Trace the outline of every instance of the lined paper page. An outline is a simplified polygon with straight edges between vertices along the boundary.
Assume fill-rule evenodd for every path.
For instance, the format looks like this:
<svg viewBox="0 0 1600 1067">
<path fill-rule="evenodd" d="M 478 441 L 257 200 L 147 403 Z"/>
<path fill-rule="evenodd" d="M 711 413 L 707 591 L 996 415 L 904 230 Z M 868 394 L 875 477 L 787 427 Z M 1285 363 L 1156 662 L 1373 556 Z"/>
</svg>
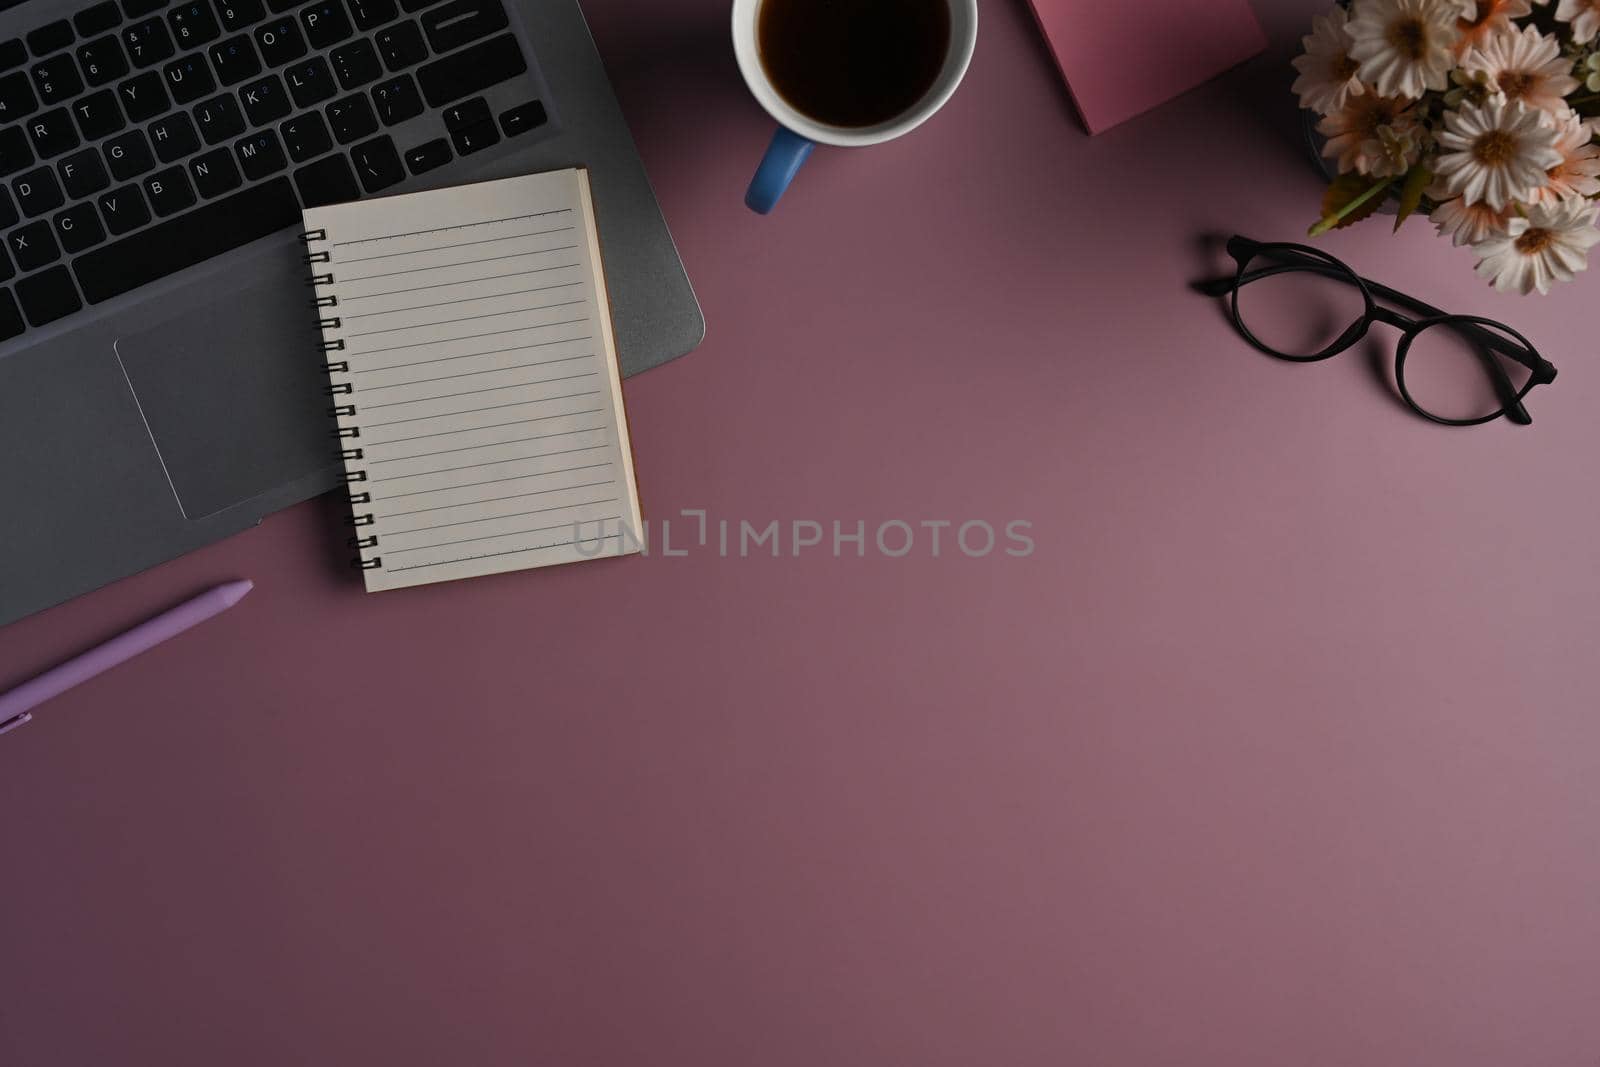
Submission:
<svg viewBox="0 0 1600 1067">
<path fill-rule="evenodd" d="M 326 234 L 309 248 L 329 251 L 330 261 L 313 269 L 333 276 L 317 293 L 336 296 L 337 306 L 323 310 L 325 339 L 345 345 L 328 355 L 332 385 L 352 387 L 334 403 L 354 406 L 338 423 L 360 431 L 342 444 L 361 451 L 349 460 L 355 514 L 373 516 L 356 534 L 377 540 L 361 550 L 363 560 L 382 563 L 364 572 L 369 592 L 632 552 L 642 527 L 586 171 L 570 170 L 307 210 L 306 229 Z"/>
</svg>

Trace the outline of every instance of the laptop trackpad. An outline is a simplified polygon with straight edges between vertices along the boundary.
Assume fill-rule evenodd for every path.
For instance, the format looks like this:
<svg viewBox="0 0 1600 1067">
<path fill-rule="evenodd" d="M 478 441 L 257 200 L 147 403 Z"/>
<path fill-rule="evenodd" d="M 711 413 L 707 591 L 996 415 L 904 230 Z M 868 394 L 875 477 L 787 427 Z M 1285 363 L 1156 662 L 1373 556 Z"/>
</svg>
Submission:
<svg viewBox="0 0 1600 1067">
<path fill-rule="evenodd" d="M 186 518 L 201 518 L 332 466 L 339 462 L 316 321 L 303 275 L 292 276 L 286 271 L 282 283 L 244 289 L 218 299 L 215 303 L 117 341 L 115 348 Z"/>
</svg>

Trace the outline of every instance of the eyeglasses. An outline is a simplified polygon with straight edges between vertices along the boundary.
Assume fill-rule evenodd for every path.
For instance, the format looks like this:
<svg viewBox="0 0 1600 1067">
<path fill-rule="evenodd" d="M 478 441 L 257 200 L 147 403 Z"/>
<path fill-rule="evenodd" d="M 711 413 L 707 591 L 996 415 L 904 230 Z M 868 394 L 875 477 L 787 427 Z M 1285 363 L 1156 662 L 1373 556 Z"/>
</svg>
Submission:
<svg viewBox="0 0 1600 1067">
<path fill-rule="evenodd" d="M 1377 321 L 1403 331 L 1394 358 L 1394 379 L 1402 400 L 1417 414 L 1436 423 L 1454 426 L 1474 426 L 1505 416 L 1522 425 L 1533 421 L 1522 401 L 1535 385 L 1553 382 L 1557 372 L 1520 333 L 1499 322 L 1475 316 L 1450 315 L 1395 290 L 1359 276 L 1349 266 L 1316 248 L 1290 243 L 1262 243 L 1235 235 L 1225 245 L 1238 267 L 1234 278 L 1202 282 L 1197 288 L 1210 295 L 1231 297 L 1231 319 L 1242 336 L 1257 349 L 1277 358 L 1298 362 L 1322 361 L 1353 347 Z M 1379 299 L 1423 316 L 1413 319 L 1376 303 Z"/>
</svg>

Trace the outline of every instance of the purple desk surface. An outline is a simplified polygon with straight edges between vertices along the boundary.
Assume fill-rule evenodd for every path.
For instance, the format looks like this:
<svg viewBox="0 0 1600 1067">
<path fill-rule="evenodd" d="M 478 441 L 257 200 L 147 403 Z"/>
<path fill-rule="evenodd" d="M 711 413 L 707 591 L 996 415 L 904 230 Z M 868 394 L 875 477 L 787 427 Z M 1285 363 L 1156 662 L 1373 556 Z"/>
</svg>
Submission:
<svg viewBox="0 0 1600 1067">
<path fill-rule="evenodd" d="M 1546 299 L 1496 296 L 1422 223 L 1391 239 L 1382 223 L 1333 236 L 1326 246 L 1388 283 L 1522 327 L 1562 370 L 1533 400 L 1535 426 L 1443 431 L 1406 414 L 1359 354 L 1317 367 L 1282 366 L 1243 347 L 1212 302 L 1185 288 L 1211 264 L 1206 234 L 1297 240 L 1314 213 L 1319 186 L 1297 144 L 1286 59 L 1318 3 L 1259 4 L 1274 50 L 1223 80 L 1093 140 L 1082 134 L 1021 0 L 986 0 L 977 61 L 946 113 L 898 144 L 854 153 L 821 150 L 773 217 L 752 216 L 740 199 L 771 126 L 740 87 L 727 41 L 727 0 L 592 0 L 586 7 L 710 322 L 703 348 L 626 386 L 647 515 L 831 523 L 1027 519 L 1038 547 L 1030 558 L 846 555 L 723 560 L 714 547 L 368 598 L 342 567 L 336 504 L 314 501 L 237 538 L 0 631 L 0 684 L 7 684 L 215 581 L 248 575 L 259 588 L 238 610 L 56 701 L 0 746 L 0 1064 L 686 1065 L 1099 1065 L 1577 1067 L 1600 1057 L 1600 667 L 1598 272 Z"/>
</svg>

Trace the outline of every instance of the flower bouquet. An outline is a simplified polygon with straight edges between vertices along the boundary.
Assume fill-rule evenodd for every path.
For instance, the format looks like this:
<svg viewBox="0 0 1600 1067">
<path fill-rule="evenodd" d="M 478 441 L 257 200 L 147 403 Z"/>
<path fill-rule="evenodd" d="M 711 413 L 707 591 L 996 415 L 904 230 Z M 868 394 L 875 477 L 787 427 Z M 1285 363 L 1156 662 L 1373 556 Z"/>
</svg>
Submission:
<svg viewBox="0 0 1600 1067">
<path fill-rule="evenodd" d="M 1322 153 L 1338 166 L 1312 235 L 1363 220 L 1391 199 L 1396 205 L 1395 228 L 1422 212 L 1457 246 L 1469 245 L 1477 259 L 1477 272 L 1501 291 L 1542 292 L 1586 269 L 1589 250 L 1599 241 L 1600 151 L 1593 124 L 1600 102 L 1600 0 L 1357 0 L 1317 18 L 1294 65 L 1299 75 L 1293 86 L 1303 106 L 1319 115 L 1315 128 L 1327 140 Z"/>
</svg>

